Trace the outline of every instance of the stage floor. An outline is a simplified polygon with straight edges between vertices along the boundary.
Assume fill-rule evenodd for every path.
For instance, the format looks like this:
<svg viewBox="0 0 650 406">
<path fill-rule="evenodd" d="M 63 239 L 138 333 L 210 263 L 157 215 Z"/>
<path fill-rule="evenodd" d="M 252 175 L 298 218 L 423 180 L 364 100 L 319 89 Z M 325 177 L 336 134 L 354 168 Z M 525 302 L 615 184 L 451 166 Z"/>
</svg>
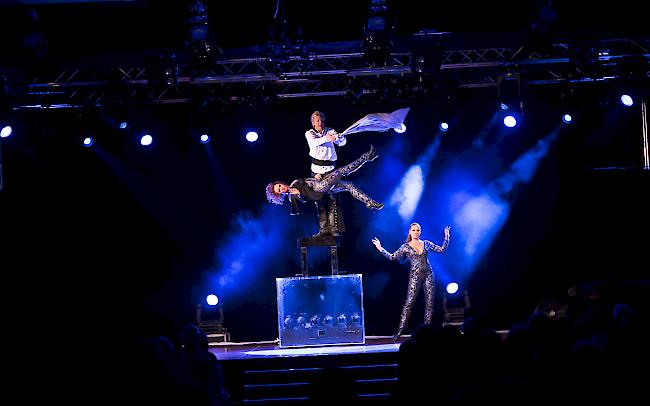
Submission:
<svg viewBox="0 0 650 406">
<path fill-rule="evenodd" d="M 219 360 L 235 360 L 269 358 L 282 357 L 334 355 L 341 354 L 379 353 L 386 352 L 397 352 L 401 343 L 408 339 L 411 335 L 404 335 L 399 340 L 395 340 L 390 336 L 366 336 L 364 344 L 331 345 L 321 346 L 289 347 L 281 348 L 278 341 L 252 342 L 246 342 L 242 343 L 234 342 L 219 342 L 211 343 L 209 351 L 215 354 Z"/>
</svg>

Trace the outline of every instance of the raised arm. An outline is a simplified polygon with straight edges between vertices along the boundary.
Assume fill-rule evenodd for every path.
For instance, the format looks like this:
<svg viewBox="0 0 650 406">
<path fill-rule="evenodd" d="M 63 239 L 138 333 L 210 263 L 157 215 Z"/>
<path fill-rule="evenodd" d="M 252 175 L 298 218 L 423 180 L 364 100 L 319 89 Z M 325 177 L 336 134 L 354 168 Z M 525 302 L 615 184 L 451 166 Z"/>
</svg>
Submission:
<svg viewBox="0 0 650 406">
<path fill-rule="evenodd" d="M 431 250 L 435 252 L 441 253 L 445 251 L 447 248 L 449 244 L 450 236 L 450 227 L 446 226 L 444 230 L 444 241 L 442 245 L 442 246 L 437 245 L 434 243 L 428 240 L 424 240 L 425 248 L 426 249 Z"/>
<path fill-rule="evenodd" d="M 378 251 L 388 259 L 392 261 L 398 260 L 403 258 L 405 255 L 405 244 L 402 245 L 398 250 L 391 254 L 382 247 L 380 242 L 376 237 L 372 239 L 373 244 L 374 244 Z"/>
</svg>

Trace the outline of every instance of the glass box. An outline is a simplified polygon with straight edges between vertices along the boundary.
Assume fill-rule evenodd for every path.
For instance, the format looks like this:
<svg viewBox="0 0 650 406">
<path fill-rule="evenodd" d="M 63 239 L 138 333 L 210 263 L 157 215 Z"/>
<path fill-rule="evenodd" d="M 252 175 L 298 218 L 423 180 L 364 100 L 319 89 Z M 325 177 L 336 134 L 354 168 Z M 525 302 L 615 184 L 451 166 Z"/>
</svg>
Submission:
<svg viewBox="0 0 650 406">
<path fill-rule="evenodd" d="M 342 275 L 276 278 L 278 313 L 278 324 L 280 347 L 303 346 L 314 346 L 340 344 L 365 344 L 362 285 L 362 274 L 347 274 Z"/>
</svg>

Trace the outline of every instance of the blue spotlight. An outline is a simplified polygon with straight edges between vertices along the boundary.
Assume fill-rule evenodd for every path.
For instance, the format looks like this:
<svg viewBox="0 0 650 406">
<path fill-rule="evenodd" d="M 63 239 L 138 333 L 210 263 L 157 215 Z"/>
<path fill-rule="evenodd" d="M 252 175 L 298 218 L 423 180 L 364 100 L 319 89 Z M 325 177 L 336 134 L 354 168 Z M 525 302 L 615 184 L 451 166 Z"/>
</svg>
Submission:
<svg viewBox="0 0 650 406">
<path fill-rule="evenodd" d="M 406 131 L 406 127 L 405 124 L 401 123 L 399 127 L 394 128 L 395 132 L 400 134 L 405 132 Z"/>
<path fill-rule="evenodd" d="M 451 282 L 447 284 L 446 289 L 447 293 L 451 295 L 455 294 L 458 291 L 459 287 L 458 283 L 454 282 Z"/>
<path fill-rule="evenodd" d="M 630 95 L 624 94 L 620 97 L 620 99 L 621 103 L 626 106 L 630 108 L 633 104 L 634 103 L 632 98 Z"/>
<path fill-rule="evenodd" d="M 124 121 L 122 122 L 120 122 L 119 127 L 121 129 L 126 129 L 128 127 L 128 123 Z"/>
<path fill-rule="evenodd" d="M 571 123 L 572 121 L 572 116 L 569 114 L 564 114 L 562 117 L 562 121 L 567 124 Z"/>
<path fill-rule="evenodd" d="M 89 147 L 93 145 L 93 138 L 89 137 L 85 137 L 83 141 L 83 144 L 85 147 Z"/>
<path fill-rule="evenodd" d="M 206 134 L 202 134 L 200 137 L 200 141 L 203 143 L 208 143 L 210 139 L 210 136 Z"/>
<path fill-rule="evenodd" d="M 257 132 L 253 131 L 249 131 L 248 133 L 247 131 L 246 137 L 245 135 L 247 141 L 252 142 L 253 142 L 257 141 L 259 137 Z"/>
<path fill-rule="evenodd" d="M 500 104 L 500 108 L 503 112 L 504 111 L 509 109 L 508 105 L 502 102 Z"/>
<path fill-rule="evenodd" d="M 8 125 L 4 127 L 0 131 L 0 137 L 4 138 L 9 137 L 12 133 L 13 131 L 11 126 Z"/>
<path fill-rule="evenodd" d="M 439 125 L 439 129 L 444 132 L 448 131 L 449 127 L 449 124 L 446 122 L 441 122 Z"/>
<path fill-rule="evenodd" d="M 206 303 L 211 306 L 214 306 L 218 304 L 219 303 L 219 299 L 217 295 L 213 294 L 210 294 L 206 296 Z"/>
<path fill-rule="evenodd" d="M 503 123 L 506 127 L 511 128 L 515 127 L 517 125 L 517 121 L 514 115 L 506 115 L 503 120 Z"/>
<path fill-rule="evenodd" d="M 152 145 L 151 144 L 153 140 L 152 136 L 148 134 L 144 134 L 146 135 L 142 136 L 140 141 L 141 145 L 146 146 Z"/>
</svg>

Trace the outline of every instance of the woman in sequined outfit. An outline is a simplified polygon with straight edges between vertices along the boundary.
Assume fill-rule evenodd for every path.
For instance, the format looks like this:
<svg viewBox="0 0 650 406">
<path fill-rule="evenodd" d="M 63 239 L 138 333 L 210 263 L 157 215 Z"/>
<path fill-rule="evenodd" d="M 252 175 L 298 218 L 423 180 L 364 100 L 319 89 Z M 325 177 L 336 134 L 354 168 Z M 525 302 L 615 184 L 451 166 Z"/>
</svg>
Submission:
<svg viewBox="0 0 650 406">
<path fill-rule="evenodd" d="M 345 191 L 349 192 L 354 198 L 366 204 L 367 207 L 372 210 L 380 210 L 385 205 L 375 201 L 359 189 L 351 182 L 341 180 L 342 177 L 349 175 L 357 170 L 366 163 L 375 160 L 379 155 L 372 144 L 370 150 L 351 163 L 328 173 L 324 175 L 319 179 L 315 178 L 300 178 L 295 180 L 290 184 L 279 181 L 269 183 L 266 187 L 266 197 L 269 202 L 280 205 L 283 204 L 286 195 L 288 195 L 292 205 L 298 200 L 304 201 L 309 200 L 321 200 L 327 193 L 337 193 Z"/>
<path fill-rule="evenodd" d="M 421 285 L 424 281 L 424 287 L 426 302 L 424 324 L 431 324 L 434 304 L 434 275 L 430 264 L 428 260 L 428 250 L 439 253 L 444 252 L 448 246 L 450 235 L 450 226 L 444 228 L 444 241 L 441 247 L 428 240 L 420 240 L 421 230 L 421 226 L 417 223 L 412 223 L 409 227 L 409 233 L 406 241 L 398 250 L 391 254 L 382 247 L 379 239 L 375 238 L 372 241 L 378 251 L 391 261 L 406 259 L 410 260 L 410 266 L 409 281 L 406 301 L 403 308 L 398 330 L 394 337 L 399 338 L 402 334 L 407 322 Z"/>
</svg>

